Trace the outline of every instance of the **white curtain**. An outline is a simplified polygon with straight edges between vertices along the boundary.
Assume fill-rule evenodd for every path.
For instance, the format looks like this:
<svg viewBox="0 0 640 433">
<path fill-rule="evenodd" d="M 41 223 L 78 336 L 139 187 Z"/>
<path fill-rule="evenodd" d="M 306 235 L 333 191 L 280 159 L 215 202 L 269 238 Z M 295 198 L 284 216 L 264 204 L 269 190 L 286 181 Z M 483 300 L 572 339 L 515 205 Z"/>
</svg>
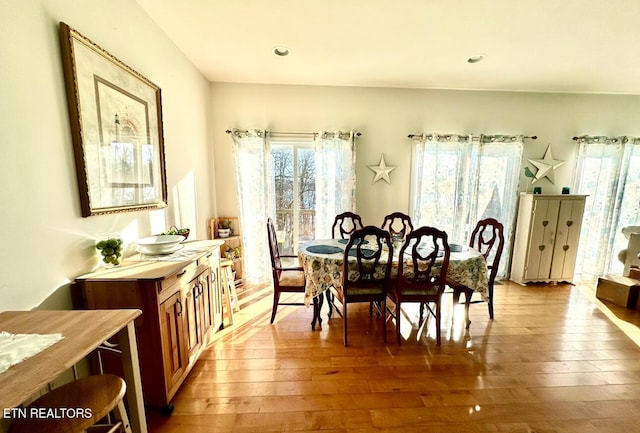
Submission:
<svg viewBox="0 0 640 433">
<path fill-rule="evenodd" d="M 475 136 L 467 135 L 430 133 L 412 137 L 413 148 L 411 186 L 411 216 L 415 227 L 426 225 L 436 227 L 447 232 L 450 243 L 468 244 L 472 230 L 480 219 L 495 218 L 504 225 L 505 245 L 498 273 L 498 278 L 504 278 L 508 271 L 511 241 L 514 232 L 518 186 L 522 162 L 524 136 L 485 135 Z"/>
<path fill-rule="evenodd" d="M 582 136 L 576 138 L 579 144 L 576 162 L 576 176 L 573 188 L 575 193 L 587 195 L 576 268 L 576 272 L 585 281 L 592 280 L 601 275 L 608 273 L 621 273 L 623 266 L 617 259 L 617 253 L 627 247 L 627 241 L 620 231 L 623 227 L 640 224 L 640 144 L 639 140 L 626 137 Z"/>
<path fill-rule="evenodd" d="M 271 269 L 266 228 L 267 217 L 275 217 L 275 190 L 269 131 L 261 130 L 243 130 L 235 129 L 232 131 L 237 195 L 238 195 L 240 220 L 242 224 L 242 238 L 246 280 L 253 282 L 271 281 Z M 355 138 L 357 134 L 353 132 L 319 132 L 314 135 L 314 145 L 316 172 L 316 238 L 330 238 L 333 221 L 336 214 L 346 211 L 355 211 Z"/>
<path fill-rule="evenodd" d="M 346 211 L 355 212 L 355 144 L 356 132 L 329 132 L 321 131 L 314 135 L 316 178 L 315 182 L 316 196 L 315 233 L 316 239 L 332 238 L 331 229 L 336 215 Z"/>
<path fill-rule="evenodd" d="M 237 194 L 239 205 L 239 215 L 242 226 L 243 255 L 246 279 L 251 282 L 260 282 L 272 280 L 266 226 L 267 217 L 275 215 L 274 186 L 271 171 L 271 160 L 268 131 L 260 130 L 242 130 L 234 129 L 232 132 Z"/>
</svg>

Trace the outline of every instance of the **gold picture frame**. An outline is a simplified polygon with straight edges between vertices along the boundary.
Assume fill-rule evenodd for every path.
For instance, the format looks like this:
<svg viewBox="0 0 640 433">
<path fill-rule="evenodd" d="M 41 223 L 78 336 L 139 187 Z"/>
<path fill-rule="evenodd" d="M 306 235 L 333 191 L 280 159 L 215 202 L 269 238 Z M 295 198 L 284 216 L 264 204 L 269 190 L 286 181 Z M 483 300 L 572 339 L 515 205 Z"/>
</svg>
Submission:
<svg viewBox="0 0 640 433">
<path fill-rule="evenodd" d="M 65 23 L 60 22 L 60 32 L 63 64 L 82 216 L 141 210 L 159 209 L 167 206 L 167 195 L 161 99 L 160 88 Z"/>
</svg>

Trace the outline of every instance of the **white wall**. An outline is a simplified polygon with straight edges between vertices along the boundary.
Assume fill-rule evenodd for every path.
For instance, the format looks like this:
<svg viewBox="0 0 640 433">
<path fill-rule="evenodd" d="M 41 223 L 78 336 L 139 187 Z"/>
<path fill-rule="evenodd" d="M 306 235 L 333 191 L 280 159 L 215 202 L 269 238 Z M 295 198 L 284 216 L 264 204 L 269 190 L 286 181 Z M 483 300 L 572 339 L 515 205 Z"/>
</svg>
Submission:
<svg viewBox="0 0 640 433">
<path fill-rule="evenodd" d="M 206 221 L 213 215 L 208 152 L 209 84 L 155 24 L 133 0 L 0 0 L 0 195 L 0 231 L 2 235 L 0 254 L 0 310 L 29 309 L 40 305 L 45 308 L 68 308 L 70 304 L 68 283 L 78 276 L 91 270 L 98 262 L 93 248 L 94 238 L 103 232 L 124 232 L 126 240 L 133 240 L 175 223 L 192 229 L 192 237 L 207 238 Z M 164 131 L 170 208 L 153 212 L 144 211 L 81 218 L 59 44 L 58 25 L 60 21 L 65 22 L 162 88 Z"/>
<path fill-rule="evenodd" d="M 599 135 L 640 135 L 640 96 L 522 93 L 298 86 L 280 86 L 214 83 L 212 87 L 212 133 L 215 155 L 217 210 L 222 215 L 237 215 L 237 199 L 235 194 L 231 148 L 232 140 L 224 131 L 231 128 L 266 128 L 276 131 L 356 130 L 362 132 L 357 144 L 357 209 L 366 224 L 380 224 L 385 214 L 394 211 L 409 212 L 409 199 L 411 146 L 407 134 L 427 132 L 452 133 L 538 135 L 538 140 L 525 140 L 524 161 L 535 173 L 535 167 L 526 160 L 542 158 L 549 143 L 555 158 L 567 161 L 555 171 L 555 185 L 544 179 L 535 183 L 547 193 L 560 193 L 562 186 L 572 185 L 576 147 L 573 136 L 584 134 Z M 383 152 L 388 165 L 398 166 L 390 175 L 392 184 L 382 181 L 372 184 L 374 173 L 366 166 L 378 164 Z M 530 180 L 521 174 L 521 190 L 526 190 Z"/>
</svg>

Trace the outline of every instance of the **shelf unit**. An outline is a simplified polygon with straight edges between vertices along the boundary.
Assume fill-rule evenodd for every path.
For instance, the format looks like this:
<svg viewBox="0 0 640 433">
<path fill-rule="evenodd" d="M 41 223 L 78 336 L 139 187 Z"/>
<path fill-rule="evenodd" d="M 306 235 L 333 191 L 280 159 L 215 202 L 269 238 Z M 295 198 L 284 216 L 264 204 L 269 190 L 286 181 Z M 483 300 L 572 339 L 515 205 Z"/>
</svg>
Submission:
<svg viewBox="0 0 640 433">
<path fill-rule="evenodd" d="M 235 275 L 235 286 L 242 285 L 244 278 L 243 249 L 241 234 L 241 229 L 240 222 L 238 217 L 222 217 L 212 218 L 209 222 L 210 238 L 224 242 L 220 247 L 220 257 L 232 260 L 233 264 L 232 268 Z M 226 238 L 222 238 L 218 236 L 218 226 L 219 222 L 228 219 L 231 223 L 232 234 Z"/>
</svg>

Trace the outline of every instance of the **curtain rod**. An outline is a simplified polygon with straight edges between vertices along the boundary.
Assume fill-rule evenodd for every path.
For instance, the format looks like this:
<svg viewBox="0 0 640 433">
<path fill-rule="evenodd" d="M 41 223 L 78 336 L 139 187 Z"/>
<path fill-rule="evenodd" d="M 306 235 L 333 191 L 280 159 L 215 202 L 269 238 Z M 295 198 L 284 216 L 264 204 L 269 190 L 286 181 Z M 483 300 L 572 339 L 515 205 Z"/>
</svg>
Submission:
<svg viewBox="0 0 640 433">
<path fill-rule="evenodd" d="M 424 134 L 410 134 L 409 133 L 408 138 L 412 138 L 421 136 Z M 523 138 L 536 140 L 538 137 L 534 135 L 535 136 L 523 136 L 525 137 Z M 518 135 L 516 134 L 486 134 L 489 135 Z M 472 140 L 474 138 L 479 138 L 479 136 L 471 136 Z M 455 135 L 453 134 L 438 134 L 441 135 Z M 455 134 L 458 135 L 465 135 L 463 134 Z"/>
<path fill-rule="evenodd" d="M 270 131 L 271 134 L 280 135 L 295 135 L 302 136 L 306 135 L 313 136 L 317 133 L 315 132 L 286 132 L 274 131 Z M 231 134 L 233 131 L 229 129 L 225 130 L 226 134 Z M 355 135 L 359 137 L 363 134 L 360 132 L 355 132 Z M 331 132 L 333 131 L 329 131 L 327 132 Z"/>
</svg>

